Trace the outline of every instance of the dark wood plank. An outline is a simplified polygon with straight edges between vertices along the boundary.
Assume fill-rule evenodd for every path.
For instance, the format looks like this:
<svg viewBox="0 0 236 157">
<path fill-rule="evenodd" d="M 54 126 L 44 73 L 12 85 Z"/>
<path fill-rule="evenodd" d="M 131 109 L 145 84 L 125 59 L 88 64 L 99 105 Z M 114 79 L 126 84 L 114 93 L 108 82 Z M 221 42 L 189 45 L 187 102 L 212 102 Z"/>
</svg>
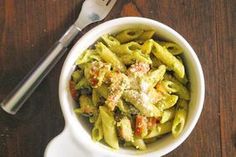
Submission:
<svg viewBox="0 0 236 157">
<path fill-rule="evenodd" d="M 218 61 L 217 67 L 218 71 L 219 89 L 219 96 L 216 98 L 220 106 L 220 116 L 221 138 L 222 152 L 222 156 L 227 157 L 232 156 L 236 156 L 236 120 L 235 118 L 236 108 L 235 104 L 236 100 L 236 87 L 235 83 L 236 79 L 236 68 L 235 64 L 236 54 L 235 49 L 236 51 L 236 34 L 235 30 L 236 26 L 236 1 L 231 0 L 229 1 L 223 1 L 223 0 L 219 2 L 221 3 L 217 3 L 216 10 L 217 22 L 216 20 L 217 43 L 217 63 Z"/>
<path fill-rule="evenodd" d="M 207 1 L 203 0 L 181 0 L 177 1 L 167 0 L 152 0 L 148 1 L 144 0 L 128 0 L 124 1 L 118 1 L 115 7 L 110 14 L 105 20 L 111 19 L 124 16 L 141 16 L 151 18 L 167 24 L 185 37 L 195 50 L 202 64 L 205 76 L 206 84 L 206 96 L 204 109 L 200 119 L 196 127 L 188 139 L 178 148 L 166 156 L 197 156 L 201 157 L 208 156 L 221 156 L 225 157 L 232 156 L 236 156 L 236 122 L 234 116 L 236 109 L 234 104 L 235 102 L 235 66 L 236 32 L 232 29 L 236 28 L 236 1 L 232 0 Z M 0 0 L 0 97 L 0 101 L 4 98 L 40 58 L 45 54 L 50 47 L 66 30 L 74 21 L 77 17 L 81 8 L 82 0 L 20 0 Z M 58 96 L 58 81 L 62 64 L 65 58 L 65 55 L 63 58 L 42 83 L 32 96 L 24 105 L 21 111 L 15 116 L 9 116 L 0 110 L 0 156 L 7 157 L 41 157 L 48 142 L 59 133 L 61 132 L 64 126 L 64 122 L 59 103 Z M 94 24 L 83 30 L 86 32 L 98 24 Z"/>
</svg>

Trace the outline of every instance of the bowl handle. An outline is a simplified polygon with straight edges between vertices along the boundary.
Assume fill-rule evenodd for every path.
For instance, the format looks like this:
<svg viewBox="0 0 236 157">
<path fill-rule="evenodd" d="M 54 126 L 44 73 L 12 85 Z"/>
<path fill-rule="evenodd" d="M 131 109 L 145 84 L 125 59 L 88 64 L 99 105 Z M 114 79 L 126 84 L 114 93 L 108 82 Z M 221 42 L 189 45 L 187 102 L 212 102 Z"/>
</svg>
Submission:
<svg viewBox="0 0 236 157">
<path fill-rule="evenodd" d="M 44 157 L 70 157 L 87 156 L 93 156 L 93 155 L 89 153 L 89 152 L 78 146 L 78 145 L 74 139 L 71 135 L 68 128 L 65 128 L 62 133 L 61 133 L 49 142 L 44 153 Z"/>
</svg>

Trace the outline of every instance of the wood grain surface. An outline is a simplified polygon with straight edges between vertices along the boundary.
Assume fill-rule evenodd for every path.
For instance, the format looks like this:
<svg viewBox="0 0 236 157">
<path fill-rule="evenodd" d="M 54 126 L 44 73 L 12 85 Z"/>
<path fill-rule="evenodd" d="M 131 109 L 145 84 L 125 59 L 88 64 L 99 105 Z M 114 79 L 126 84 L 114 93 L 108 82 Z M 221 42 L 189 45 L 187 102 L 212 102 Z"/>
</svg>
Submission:
<svg viewBox="0 0 236 157">
<path fill-rule="evenodd" d="M 184 36 L 186 40 L 190 43 L 196 52 L 202 65 L 204 73 L 206 86 L 206 92 L 204 108 L 200 118 L 194 130 L 185 142 L 175 150 L 167 155 L 167 157 L 231 157 L 236 156 L 236 93 L 235 78 L 236 68 L 235 64 L 236 44 L 236 0 L 116 0 L 118 1 L 109 16 L 104 21 L 123 16 L 140 16 L 155 19 L 168 25 Z M 0 0 L 0 100 L 4 99 L 7 95 L 47 51 L 50 47 L 67 29 L 76 20 L 81 8 L 83 0 Z M 61 69 L 65 56 L 63 58 L 40 85 L 16 116 L 11 116 L 0 110 L 0 157 L 42 157 L 46 146 L 49 141 L 63 130 L 64 122 L 58 99 L 58 82 Z M 84 31 L 85 32 L 100 23 L 100 22 L 87 27 Z"/>
</svg>

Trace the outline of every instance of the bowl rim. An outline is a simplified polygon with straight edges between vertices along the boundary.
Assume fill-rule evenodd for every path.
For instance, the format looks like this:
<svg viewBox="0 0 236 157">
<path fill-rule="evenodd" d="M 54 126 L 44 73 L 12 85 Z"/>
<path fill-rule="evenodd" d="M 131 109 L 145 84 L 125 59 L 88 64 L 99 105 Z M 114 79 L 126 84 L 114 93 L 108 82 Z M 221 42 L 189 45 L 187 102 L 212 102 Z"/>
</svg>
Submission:
<svg viewBox="0 0 236 157">
<path fill-rule="evenodd" d="M 76 43 L 70 51 L 65 60 L 61 71 L 59 82 L 59 96 L 60 104 L 65 120 L 65 127 L 69 127 L 72 133 L 75 137 L 77 139 L 79 138 L 76 127 L 77 128 L 78 128 L 76 123 L 75 122 L 75 118 L 71 113 L 69 108 L 70 107 L 63 104 L 67 104 L 67 103 L 64 97 L 65 97 L 66 91 L 65 80 L 66 76 L 64 76 L 64 71 L 66 70 L 66 66 L 68 61 L 71 57 L 70 57 L 76 50 L 79 46 L 80 43 L 87 38 L 92 34 L 94 34 L 104 27 L 111 27 L 114 25 L 130 24 L 137 23 L 141 23 L 149 25 L 156 27 L 158 27 L 162 30 L 169 32 L 179 39 L 178 40 L 186 46 L 194 61 L 195 66 L 196 65 L 197 69 L 196 69 L 199 76 L 198 80 L 200 85 L 200 94 L 198 102 L 198 105 L 195 116 L 193 118 L 192 122 L 190 126 L 187 130 L 184 135 L 180 137 L 177 141 L 163 150 L 161 154 L 156 154 L 154 150 L 154 152 L 149 152 L 146 154 L 142 154 L 142 156 L 156 155 L 160 155 L 161 156 L 166 154 L 174 150 L 175 149 L 185 141 L 189 136 L 193 129 L 196 125 L 197 123 L 203 108 L 204 103 L 205 91 L 205 84 L 203 72 L 201 65 L 197 56 L 193 49 L 187 41 L 178 33 L 173 29 L 166 25 L 158 21 L 152 19 L 140 17 L 120 17 L 122 18 L 118 18 L 111 20 L 107 21 L 95 27 L 82 36 Z M 97 150 L 99 152 L 108 155 L 116 155 L 118 154 L 113 152 L 115 151 L 108 151 L 106 152 L 99 150 L 97 146 L 93 145 L 91 146 L 89 142 L 85 141 L 77 140 L 78 144 L 83 146 L 87 148 L 91 151 Z M 118 153 L 120 157 L 121 154 Z"/>
</svg>

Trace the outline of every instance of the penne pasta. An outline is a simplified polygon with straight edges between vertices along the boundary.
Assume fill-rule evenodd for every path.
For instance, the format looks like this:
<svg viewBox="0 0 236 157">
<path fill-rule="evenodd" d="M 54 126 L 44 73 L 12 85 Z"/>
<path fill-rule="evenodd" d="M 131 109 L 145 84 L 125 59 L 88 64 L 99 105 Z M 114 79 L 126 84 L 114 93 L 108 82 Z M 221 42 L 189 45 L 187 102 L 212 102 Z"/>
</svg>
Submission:
<svg viewBox="0 0 236 157">
<path fill-rule="evenodd" d="M 125 44 L 112 46 L 111 48 L 110 48 L 112 52 L 113 52 L 119 56 L 125 55 L 129 55 L 133 53 L 135 51 L 140 51 L 141 49 L 141 45 L 140 45 L 136 42 L 130 42 Z"/>
<path fill-rule="evenodd" d="M 102 120 L 100 114 L 99 115 L 96 121 L 92 130 L 92 139 L 96 141 L 98 141 L 102 140 L 104 135 L 102 127 Z"/>
<path fill-rule="evenodd" d="M 77 65 L 79 65 L 90 62 L 94 60 L 100 61 L 101 59 L 98 55 L 95 50 L 88 49 L 82 54 L 85 54 L 81 56 L 83 57 L 78 58 L 76 62 Z"/>
<path fill-rule="evenodd" d="M 145 31 L 135 40 L 140 41 L 145 41 L 151 39 L 155 33 L 155 31 L 153 30 L 147 30 Z"/>
<path fill-rule="evenodd" d="M 104 42 L 107 47 L 112 47 L 113 46 L 120 45 L 120 42 L 114 37 L 110 35 L 105 34 L 105 36 L 104 34 L 101 38 Z"/>
<path fill-rule="evenodd" d="M 122 71 L 123 71 L 127 68 L 124 65 L 115 54 L 102 43 L 101 42 L 97 44 L 96 45 L 96 51 L 102 59 L 108 63 L 111 63 L 113 67 L 115 67 L 121 70 Z"/>
<path fill-rule="evenodd" d="M 89 89 L 89 83 L 86 78 L 83 77 L 76 85 L 75 88 L 77 90 L 79 90 L 83 88 L 87 88 L 88 87 Z"/>
<path fill-rule="evenodd" d="M 169 95 L 168 93 L 165 97 L 156 104 L 154 105 L 156 105 L 158 109 L 162 111 L 170 108 L 174 106 L 176 103 L 178 99 L 178 96 L 174 95 Z"/>
<path fill-rule="evenodd" d="M 146 149 L 146 145 L 143 140 L 144 139 L 134 138 L 134 142 L 131 143 L 136 147 L 134 148 L 141 150 L 145 150 Z"/>
<path fill-rule="evenodd" d="M 169 68 L 175 72 L 178 77 L 183 78 L 184 78 L 185 72 L 185 70 L 183 64 L 174 56 L 164 47 L 163 47 L 156 42 L 152 40 L 153 42 L 152 53 L 162 62 L 169 67 Z"/>
<path fill-rule="evenodd" d="M 174 137 L 178 137 L 183 130 L 184 126 L 186 122 L 187 114 L 187 101 L 182 99 L 180 99 L 177 104 L 178 110 L 177 108 L 176 113 L 173 121 L 172 130 L 172 134 Z"/>
<path fill-rule="evenodd" d="M 172 120 L 175 116 L 176 111 L 174 107 L 171 108 L 163 111 L 163 112 L 160 122 L 162 124 L 167 122 L 168 121 Z"/>
<path fill-rule="evenodd" d="M 172 129 L 172 133 L 174 137 L 180 136 L 179 135 L 182 131 L 185 124 L 186 118 L 186 111 L 182 109 L 178 110 L 177 109 L 176 113 L 173 123 Z"/>
<path fill-rule="evenodd" d="M 160 136 L 168 133 L 171 132 L 172 126 L 172 121 L 167 122 L 162 124 L 157 124 L 157 126 L 151 130 L 151 132 L 144 138 L 147 139 L 155 137 L 159 137 Z"/>
<path fill-rule="evenodd" d="M 144 44 L 143 44 L 141 49 L 144 54 L 150 54 L 152 51 L 153 44 L 153 40 L 151 39 L 146 41 L 145 40 Z"/>
<path fill-rule="evenodd" d="M 125 30 L 119 33 L 115 36 L 117 40 L 118 39 L 121 43 L 125 43 L 136 39 L 143 34 L 144 31 L 140 29 L 129 29 Z"/>
<path fill-rule="evenodd" d="M 174 43 L 170 42 L 159 42 L 160 45 L 164 47 L 171 53 L 174 55 L 178 55 L 182 53 L 183 53 L 183 51 L 181 47 Z"/>
<path fill-rule="evenodd" d="M 118 140 L 116 132 L 115 123 L 114 117 L 112 112 L 111 112 L 104 106 L 100 106 L 99 109 L 102 122 L 102 126 L 104 135 L 104 139 L 106 143 L 112 147 L 112 148 L 117 149 L 119 148 Z"/>
<path fill-rule="evenodd" d="M 188 100 L 190 99 L 190 93 L 186 87 L 176 79 L 173 77 L 169 75 L 165 75 L 165 79 L 166 78 L 162 83 L 166 90 L 170 93 L 174 93 L 179 96 L 179 97 L 183 99 Z"/>
<path fill-rule="evenodd" d="M 135 63 L 136 61 L 143 62 L 149 64 L 153 63 L 152 62 L 151 59 L 147 56 L 146 56 L 139 51 L 134 51 L 133 53 L 124 55 L 120 57 L 121 61 L 126 65 L 130 65 Z"/>
</svg>

